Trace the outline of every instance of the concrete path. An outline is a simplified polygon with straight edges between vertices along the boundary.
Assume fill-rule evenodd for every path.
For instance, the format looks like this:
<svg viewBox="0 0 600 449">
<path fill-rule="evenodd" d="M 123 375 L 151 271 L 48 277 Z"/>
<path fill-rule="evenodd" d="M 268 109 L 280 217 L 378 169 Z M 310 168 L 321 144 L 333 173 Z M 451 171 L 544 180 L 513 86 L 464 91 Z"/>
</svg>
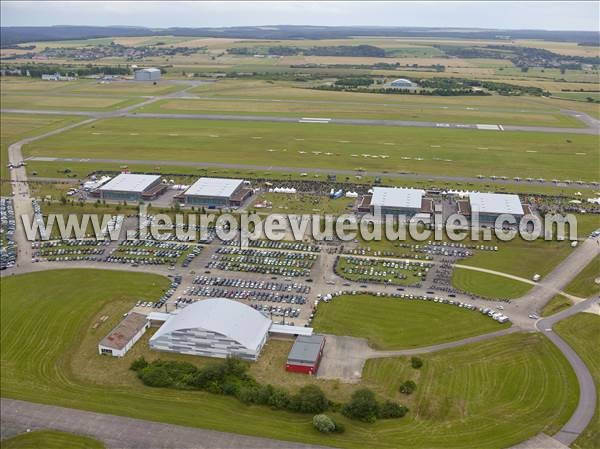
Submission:
<svg viewBox="0 0 600 449">
<path fill-rule="evenodd" d="M 88 436 L 100 440 L 110 449 L 233 449 L 318 449 L 323 447 L 236 434 L 168 424 L 104 414 L 2 398 L 0 404 L 2 428 L 6 427 L 13 430 L 13 435 L 17 429 L 23 431 L 30 429 L 34 430 L 51 429 Z"/>
<path fill-rule="evenodd" d="M 598 296 L 595 296 L 579 303 L 557 314 L 545 319 L 539 321 L 537 324 L 538 329 L 544 333 L 560 350 L 570 363 L 574 370 L 579 384 L 579 401 L 576 410 L 569 420 L 553 438 L 566 445 L 570 445 L 590 423 L 594 415 L 597 405 L 597 394 L 594 380 L 589 370 L 583 361 L 577 354 L 560 336 L 553 331 L 552 326 L 558 322 L 577 313 L 583 312 L 592 305 L 600 303 Z"/>
</svg>

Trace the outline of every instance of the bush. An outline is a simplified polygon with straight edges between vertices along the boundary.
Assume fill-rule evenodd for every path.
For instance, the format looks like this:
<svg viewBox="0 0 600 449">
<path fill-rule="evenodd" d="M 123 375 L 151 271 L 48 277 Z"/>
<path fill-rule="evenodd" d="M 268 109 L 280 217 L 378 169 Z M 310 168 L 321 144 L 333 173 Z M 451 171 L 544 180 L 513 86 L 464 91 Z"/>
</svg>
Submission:
<svg viewBox="0 0 600 449">
<path fill-rule="evenodd" d="M 374 422 L 377 417 L 378 405 L 373 392 L 368 389 L 359 389 L 353 393 L 351 399 L 342 409 L 342 413 L 346 416 L 352 419 L 355 419 L 366 422 Z"/>
<path fill-rule="evenodd" d="M 326 415 L 322 414 L 318 414 L 313 417 L 313 426 L 319 431 L 323 433 L 330 433 L 335 431 L 336 426 L 333 420 Z"/>
<path fill-rule="evenodd" d="M 138 371 L 148 366 L 148 363 L 143 356 L 140 356 L 140 357 L 134 360 L 130 366 L 130 370 L 134 371 Z"/>
<path fill-rule="evenodd" d="M 416 369 L 420 369 L 423 365 L 423 362 L 421 358 L 412 356 L 414 357 L 411 357 L 411 364 L 412 368 Z"/>
<path fill-rule="evenodd" d="M 299 392 L 292 397 L 289 404 L 289 408 L 292 410 L 304 413 L 321 413 L 328 409 L 328 401 L 322 390 L 317 385 L 306 385 L 299 390 Z"/>
<path fill-rule="evenodd" d="M 417 386 L 415 382 L 411 380 L 407 380 L 400 385 L 399 391 L 404 394 L 409 395 L 413 393 L 416 389 Z"/>
<path fill-rule="evenodd" d="M 152 387 L 168 387 L 174 385 L 173 378 L 169 374 L 168 370 L 162 366 L 149 365 L 144 368 L 138 372 L 138 376 L 142 381 L 146 385 Z"/>
<path fill-rule="evenodd" d="M 290 401 L 290 396 L 288 392 L 283 390 L 278 389 L 274 389 L 274 390 L 269 399 L 268 403 L 272 408 L 277 409 L 285 409 L 289 407 Z"/>
<path fill-rule="evenodd" d="M 377 418 L 382 419 L 399 418 L 404 416 L 408 411 L 406 407 L 399 404 L 395 402 L 388 400 L 379 406 Z"/>
</svg>

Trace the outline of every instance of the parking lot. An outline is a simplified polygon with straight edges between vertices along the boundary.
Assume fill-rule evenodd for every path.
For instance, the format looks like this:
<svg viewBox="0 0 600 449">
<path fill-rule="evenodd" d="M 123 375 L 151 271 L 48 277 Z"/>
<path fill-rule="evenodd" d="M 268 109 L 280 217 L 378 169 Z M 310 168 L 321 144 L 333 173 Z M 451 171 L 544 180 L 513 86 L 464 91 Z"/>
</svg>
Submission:
<svg viewBox="0 0 600 449">
<path fill-rule="evenodd" d="M 13 200 L 9 198 L 0 198 L 0 269 L 2 270 L 13 267 L 16 263 L 17 250 L 14 236 L 16 224 Z"/>
</svg>

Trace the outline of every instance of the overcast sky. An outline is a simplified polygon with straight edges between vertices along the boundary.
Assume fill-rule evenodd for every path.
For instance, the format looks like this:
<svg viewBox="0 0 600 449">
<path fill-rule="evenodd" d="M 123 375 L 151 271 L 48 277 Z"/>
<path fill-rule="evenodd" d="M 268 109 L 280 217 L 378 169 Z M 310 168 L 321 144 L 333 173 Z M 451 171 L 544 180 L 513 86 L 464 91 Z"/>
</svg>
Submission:
<svg viewBox="0 0 600 449">
<path fill-rule="evenodd" d="M 248 25 L 356 25 L 462 27 L 520 29 L 577 30 L 599 31 L 600 2 L 537 2 L 376 2 L 372 1 L 354 2 L 297 2 L 291 1 L 269 2 L 183 2 L 105 1 L 99 2 L 55 1 L 19 1 L 1 0 L 1 26 L 92 25 L 131 25 L 153 27 L 214 27 Z"/>
</svg>

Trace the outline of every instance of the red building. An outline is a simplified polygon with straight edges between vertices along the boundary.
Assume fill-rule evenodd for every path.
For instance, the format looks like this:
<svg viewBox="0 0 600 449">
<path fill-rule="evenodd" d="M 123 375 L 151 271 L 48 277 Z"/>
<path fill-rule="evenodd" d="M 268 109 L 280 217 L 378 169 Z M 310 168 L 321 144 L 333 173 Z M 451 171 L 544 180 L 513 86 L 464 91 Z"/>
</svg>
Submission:
<svg viewBox="0 0 600 449">
<path fill-rule="evenodd" d="M 312 375 L 316 374 L 320 363 L 324 348 L 325 342 L 325 337 L 321 335 L 312 335 L 310 336 L 298 336 L 288 356 L 286 367 L 287 371 L 304 373 Z"/>
</svg>

